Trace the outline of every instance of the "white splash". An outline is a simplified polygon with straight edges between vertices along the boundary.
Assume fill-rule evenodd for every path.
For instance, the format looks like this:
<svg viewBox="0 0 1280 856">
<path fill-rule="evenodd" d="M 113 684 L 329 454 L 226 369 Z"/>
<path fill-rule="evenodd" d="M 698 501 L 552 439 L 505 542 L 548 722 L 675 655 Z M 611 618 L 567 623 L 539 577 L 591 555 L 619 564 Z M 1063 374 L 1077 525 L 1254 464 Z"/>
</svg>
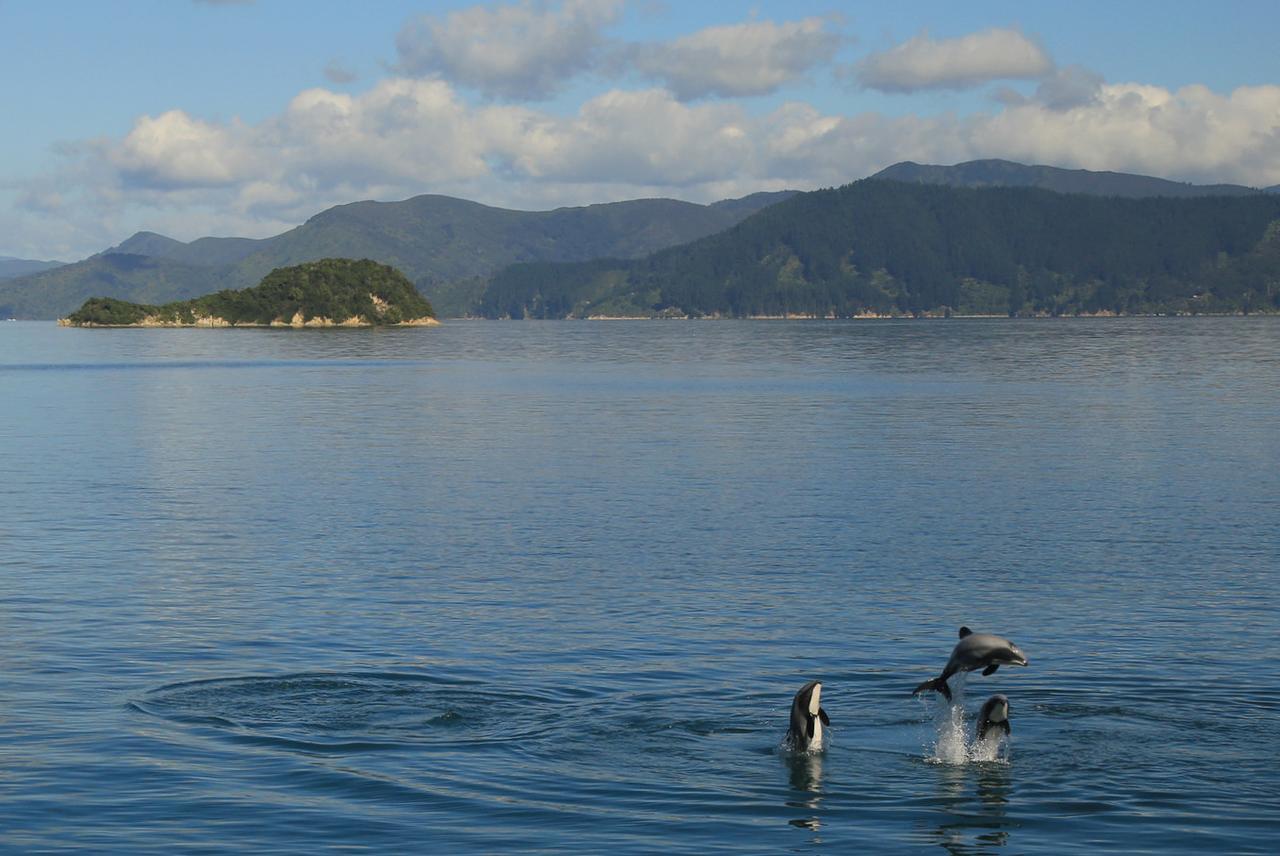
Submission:
<svg viewBox="0 0 1280 856">
<path fill-rule="evenodd" d="M 964 681 L 957 681 L 953 689 L 953 701 L 940 708 L 935 718 L 936 738 L 931 750 L 926 752 L 926 760 L 935 764 L 963 765 L 976 762 L 999 763 L 1008 763 L 1008 741 L 1005 734 L 997 729 L 990 730 L 985 738 L 979 739 L 969 725 L 964 706 Z"/>
<path fill-rule="evenodd" d="M 774 750 L 780 753 L 798 756 L 815 756 L 825 752 L 829 744 L 829 733 L 821 730 L 820 724 L 815 723 L 816 730 L 814 740 L 810 741 L 808 746 L 796 746 L 788 732 Z"/>
<path fill-rule="evenodd" d="M 965 764 L 969 759 L 969 751 L 963 705 L 958 703 L 947 706 L 938 720 L 937 735 L 933 755 L 930 760 L 937 763 L 956 764 Z"/>
</svg>

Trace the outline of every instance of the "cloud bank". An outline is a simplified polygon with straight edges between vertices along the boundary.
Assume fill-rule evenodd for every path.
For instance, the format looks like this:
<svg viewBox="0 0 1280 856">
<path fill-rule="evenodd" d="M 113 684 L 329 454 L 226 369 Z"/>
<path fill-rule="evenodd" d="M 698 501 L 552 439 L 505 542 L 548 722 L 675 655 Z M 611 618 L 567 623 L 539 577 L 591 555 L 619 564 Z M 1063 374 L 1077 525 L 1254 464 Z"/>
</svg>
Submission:
<svg viewBox="0 0 1280 856">
<path fill-rule="evenodd" d="M 935 117 L 829 114 L 797 101 L 756 116 L 735 102 L 686 102 L 667 89 L 609 90 L 585 102 L 574 115 L 563 116 L 518 105 L 471 106 L 444 81 L 393 77 L 355 96 L 317 87 L 298 94 L 281 114 L 257 124 L 204 121 L 177 110 L 139 118 L 127 135 L 77 151 L 81 170 L 110 182 L 114 197 L 146 199 L 205 192 L 229 194 L 239 211 L 283 214 L 306 210 L 321 198 L 407 195 L 445 187 L 502 202 L 519 183 L 525 197 L 551 205 L 585 200 L 605 186 L 619 195 L 654 190 L 696 199 L 784 184 L 803 188 L 844 183 L 900 159 L 946 162 L 989 157 L 1247 183 L 1280 182 L 1280 85 L 1242 87 L 1225 96 L 1198 85 L 1171 91 L 1155 86 L 1071 81 L 1065 90 L 1055 81 L 1043 85 L 1039 97 L 1020 98 L 991 113 Z"/>
<path fill-rule="evenodd" d="M 1198 85 L 1172 90 L 1139 83 L 1111 83 L 1081 66 L 1056 67 L 1036 43 L 1014 30 L 988 30 L 950 41 L 918 38 L 867 58 L 858 73 L 883 90 L 967 85 L 1020 76 L 1035 81 L 1035 89 L 1002 90 L 986 110 L 972 114 L 896 115 L 823 108 L 798 100 L 762 106 L 738 98 L 772 93 L 833 63 L 843 41 L 829 20 L 813 18 L 784 23 L 761 21 L 704 29 L 668 43 L 618 46 L 602 34 L 622 9 L 617 2 L 581 0 L 554 5 L 526 3 L 479 7 L 409 22 L 398 41 L 401 73 L 348 93 L 321 86 L 297 93 L 277 114 L 255 122 L 210 119 L 177 109 L 140 116 L 123 136 L 93 139 L 61 148 L 61 168 L 5 188 L 15 216 L 2 221 L 14 244 L 41 256 L 67 256 L 115 243 L 135 228 L 150 228 L 185 238 L 206 234 L 271 235 L 331 205 L 369 198 L 391 200 L 431 191 L 507 207 L 537 209 L 650 196 L 668 196 L 704 202 L 765 190 L 843 185 L 901 160 L 944 163 L 991 157 L 1072 167 L 1137 172 L 1185 180 L 1262 186 L 1280 183 L 1280 85 L 1247 86 L 1223 94 Z M 501 99 L 550 93 L 584 68 L 603 72 L 604 53 L 621 49 L 627 73 L 657 84 L 640 88 L 618 84 L 566 110 Z M 477 52 L 466 36 L 474 30 L 499 49 Z M 345 69 L 335 64 L 331 79 L 346 86 Z M 38 235 L 58 236 L 37 247 Z"/>
</svg>

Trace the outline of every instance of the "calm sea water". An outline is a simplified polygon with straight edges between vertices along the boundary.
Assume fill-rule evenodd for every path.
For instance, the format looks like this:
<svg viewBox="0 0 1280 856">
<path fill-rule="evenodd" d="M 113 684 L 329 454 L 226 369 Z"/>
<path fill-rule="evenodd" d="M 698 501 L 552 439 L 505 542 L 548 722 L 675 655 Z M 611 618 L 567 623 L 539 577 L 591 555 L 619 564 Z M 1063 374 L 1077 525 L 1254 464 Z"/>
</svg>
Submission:
<svg viewBox="0 0 1280 856">
<path fill-rule="evenodd" d="M 813 850 L 1180 853 L 1274 851 L 1280 826 L 1280 318 L 893 322 L 451 322 L 437 329 L 388 331 L 72 330 L 36 323 L 0 323 L 0 848 L 11 851 L 370 851 L 743 852 Z M 1013 735 L 996 760 L 970 760 L 941 700 L 911 698 L 911 687 L 941 671 L 961 624 L 1012 637 L 1032 663 L 967 680 L 961 730 L 993 691 L 1011 698 Z M 826 752 L 801 758 L 778 752 L 793 692 L 819 678 L 832 723 Z"/>
</svg>

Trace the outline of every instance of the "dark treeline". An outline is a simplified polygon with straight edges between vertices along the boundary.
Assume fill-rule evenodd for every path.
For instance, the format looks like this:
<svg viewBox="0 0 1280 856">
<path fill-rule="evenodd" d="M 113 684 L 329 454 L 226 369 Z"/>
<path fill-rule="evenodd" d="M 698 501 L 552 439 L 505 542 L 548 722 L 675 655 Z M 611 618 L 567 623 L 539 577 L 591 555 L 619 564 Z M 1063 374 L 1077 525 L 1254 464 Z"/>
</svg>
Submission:
<svg viewBox="0 0 1280 856">
<path fill-rule="evenodd" d="M 497 272 L 489 281 L 483 291 L 477 313 L 487 318 L 564 318 L 578 314 L 581 307 L 598 305 L 616 287 L 627 282 L 628 276 L 644 269 L 646 262 L 620 259 L 601 259 L 577 263 L 534 262 L 511 265 Z"/>
<path fill-rule="evenodd" d="M 865 180 L 840 188 L 802 194 L 763 210 L 725 232 L 633 261 L 601 260 L 579 264 L 527 264 L 506 268 L 488 282 L 478 312 L 488 317 L 562 317 L 594 314 L 783 315 L 851 316 L 868 312 L 899 314 L 1034 314 L 1280 311 L 1280 198 L 1268 194 L 1228 197 L 1128 199 L 1064 194 L 1029 188 L 970 189 Z"/>
</svg>

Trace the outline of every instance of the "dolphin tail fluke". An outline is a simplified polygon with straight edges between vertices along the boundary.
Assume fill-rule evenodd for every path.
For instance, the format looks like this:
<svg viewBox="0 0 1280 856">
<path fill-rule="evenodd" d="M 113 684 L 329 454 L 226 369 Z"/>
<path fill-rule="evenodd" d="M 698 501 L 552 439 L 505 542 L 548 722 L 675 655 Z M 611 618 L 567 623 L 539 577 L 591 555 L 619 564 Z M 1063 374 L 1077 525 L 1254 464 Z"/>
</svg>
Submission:
<svg viewBox="0 0 1280 856">
<path fill-rule="evenodd" d="M 946 677 L 940 677 L 923 682 L 913 690 L 913 695 L 919 694 L 926 691 L 935 691 L 941 693 L 949 703 L 952 699 L 951 692 L 947 683 Z"/>
</svg>

